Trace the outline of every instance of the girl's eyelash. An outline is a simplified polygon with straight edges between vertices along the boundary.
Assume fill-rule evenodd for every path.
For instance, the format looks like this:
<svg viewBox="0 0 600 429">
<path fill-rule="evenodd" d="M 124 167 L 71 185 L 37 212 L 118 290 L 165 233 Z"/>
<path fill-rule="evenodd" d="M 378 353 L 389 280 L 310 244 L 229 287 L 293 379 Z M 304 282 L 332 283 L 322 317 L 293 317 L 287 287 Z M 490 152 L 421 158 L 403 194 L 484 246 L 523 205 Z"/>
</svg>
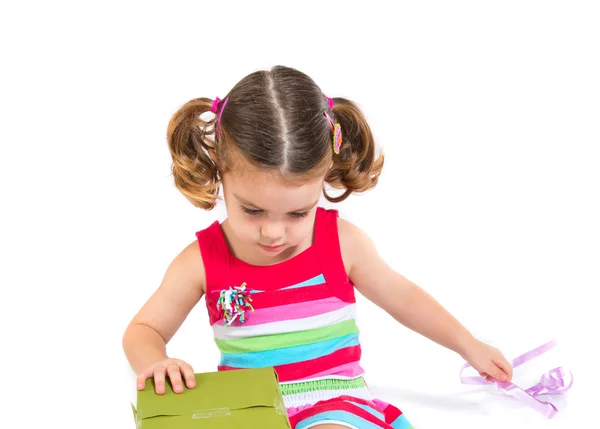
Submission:
<svg viewBox="0 0 600 429">
<path fill-rule="evenodd" d="M 262 213 L 262 211 L 261 210 L 253 209 L 248 208 L 244 206 L 240 206 L 242 210 L 246 213 L 250 214 L 251 215 L 258 215 Z"/>
<path fill-rule="evenodd" d="M 251 209 L 242 205 L 241 204 L 241 208 L 245 213 L 256 216 L 260 215 L 262 212 L 262 210 L 256 209 Z M 294 213 L 289 213 L 290 216 L 294 218 L 303 218 L 307 216 L 308 212 L 292 212 Z"/>
</svg>

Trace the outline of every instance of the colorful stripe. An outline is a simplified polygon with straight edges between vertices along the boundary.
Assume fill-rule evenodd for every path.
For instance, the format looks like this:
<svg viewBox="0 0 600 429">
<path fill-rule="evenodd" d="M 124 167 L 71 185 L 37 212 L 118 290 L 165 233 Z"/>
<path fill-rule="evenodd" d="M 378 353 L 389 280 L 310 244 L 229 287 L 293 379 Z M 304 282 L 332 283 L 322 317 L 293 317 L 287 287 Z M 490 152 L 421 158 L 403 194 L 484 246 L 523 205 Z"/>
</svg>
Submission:
<svg viewBox="0 0 600 429">
<path fill-rule="evenodd" d="M 383 421 L 385 421 L 385 417 L 383 413 L 381 411 L 377 410 L 370 406 L 358 403 L 357 402 L 353 400 L 354 401 L 347 401 L 350 403 L 363 409 L 367 411 L 373 415 L 377 418 Z"/>
<path fill-rule="evenodd" d="M 311 301 L 315 301 L 333 297 L 327 287 L 307 287 L 305 288 L 298 288 L 282 290 L 279 290 L 275 293 L 270 293 L 258 294 L 253 297 L 253 306 L 255 310 L 274 307 L 278 307 L 292 303 L 299 303 Z M 355 303 L 354 299 L 353 301 L 347 303 Z"/>
<path fill-rule="evenodd" d="M 288 395 L 283 398 L 286 409 L 290 417 L 321 402 L 339 398 L 342 395 L 350 397 L 356 400 L 364 400 L 369 401 L 373 399 L 373 396 L 366 386 L 361 388 L 357 388 L 340 390 L 329 390 L 310 392 L 303 394 Z"/>
<path fill-rule="evenodd" d="M 373 402 L 379 409 L 383 410 L 387 420 L 391 422 L 395 421 L 402 413 L 399 409 L 385 402 L 378 399 L 373 400 Z"/>
<path fill-rule="evenodd" d="M 321 274 L 308 280 L 291 286 L 288 286 L 281 289 L 283 290 L 292 289 L 304 287 L 315 286 L 325 284 L 325 279 L 323 275 L 324 274 Z"/>
<path fill-rule="evenodd" d="M 358 334 L 358 329 L 356 325 L 355 320 L 351 319 L 326 327 L 305 331 L 272 335 L 260 336 L 235 340 L 226 340 L 214 339 L 221 353 L 228 354 L 258 352 L 298 346 L 321 342 L 353 334 Z"/>
<path fill-rule="evenodd" d="M 333 423 L 332 421 L 347 423 L 355 426 L 361 429 L 390 429 L 391 426 L 374 414 L 374 410 L 362 408 L 348 401 L 341 399 L 337 399 L 329 401 L 323 402 L 295 415 L 290 419 L 293 427 L 296 429 L 302 429 L 317 423 Z"/>
<path fill-rule="evenodd" d="M 316 373 L 321 373 L 340 364 L 344 364 L 352 362 L 359 364 L 361 353 L 361 349 L 359 345 L 352 347 L 347 347 L 325 356 L 319 358 L 292 364 L 276 366 L 275 369 L 281 383 L 297 380 L 309 377 Z M 239 369 L 239 368 L 221 365 L 218 368 L 219 371 Z"/>
<path fill-rule="evenodd" d="M 322 273 L 301 282 L 274 290 L 254 290 L 254 312 L 249 313 L 245 324 L 236 323 L 226 327 L 221 319 L 212 324 L 216 344 L 221 353 L 220 371 L 247 368 L 274 367 L 278 376 L 285 406 L 293 429 L 307 429 L 320 424 L 337 424 L 344 427 L 360 429 L 411 429 L 410 424 L 399 409 L 374 398 L 362 377 L 364 371 L 360 365 L 361 350 L 356 322 L 356 306 L 354 302 L 346 302 L 331 294 Z"/>
<path fill-rule="evenodd" d="M 290 416 L 290 421 L 294 429 L 304 429 L 320 423 L 337 424 L 344 426 L 356 427 L 360 429 L 367 428 L 373 429 L 377 428 L 384 429 L 411 429 L 411 426 L 403 414 L 392 422 L 389 417 L 387 409 L 382 412 L 373 401 L 369 401 L 347 396 L 340 396 L 339 398 L 321 402 L 311 407 Z"/>
<path fill-rule="evenodd" d="M 279 289 L 274 290 L 285 290 L 306 287 L 313 286 L 317 286 L 325 283 L 325 279 L 322 273 L 310 279 L 297 284 L 291 286 L 287 286 Z M 264 293 L 267 291 L 262 290 L 252 289 L 249 293 L 254 294 Z M 213 292 L 218 292 L 217 290 Z"/>
<path fill-rule="evenodd" d="M 358 377 L 363 375 L 364 371 L 358 362 L 352 362 L 330 368 L 325 371 L 311 375 L 311 376 L 304 379 L 300 379 L 300 381 L 305 381 L 312 380 L 323 377 L 334 378 L 346 378 L 350 379 Z"/>
<path fill-rule="evenodd" d="M 310 392 L 330 390 L 341 390 L 361 388 L 367 387 L 365 381 L 362 377 L 350 380 L 327 379 L 303 382 L 282 384 L 280 387 L 281 392 L 283 396 Z"/>
<path fill-rule="evenodd" d="M 407 419 L 404 414 L 401 414 L 398 418 L 391 423 L 392 428 L 397 429 L 412 429 L 412 426 Z"/>
<path fill-rule="evenodd" d="M 362 416 L 357 415 L 355 412 L 341 411 L 327 411 L 315 415 L 309 418 L 300 421 L 295 425 L 293 425 L 294 429 L 305 429 L 320 424 L 336 424 L 347 427 L 349 423 L 351 428 L 362 429 L 388 429 L 388 425 L 383 425 L 378 422 L 370 421 Z"/>
<path fill-rule="evenodd" d="M 351 334 L 342 337 L 307 345 L 250 353 L 228 354 L 222 354 L 221 357 L 220 365 L 241 368 L 256 368 L 291 364 L 319 358 L 333 353 L 347 347 L 359 346 L 359 341 L 358 334 Z"/>
<path fill-rule="evenodd" d="M 336 297 L 328 297 L 328 298 L 311 301 L 302 302 L 258 309 L 248 314 L 249 316 L 243 326 L 254 326 L 284 320 L 294 320 L 301 319 L 328 313 L 349 305 L 349 303 L 342 301 Z M 224 325 L 222 317 L 216 324 Z"/>
<path fill-rule="evenodd" d="M 297 320 L 284 320 L 252 326 L 233 326 L 228 326 L 216 323 L 212 326 L 215 339 L 222 340 L 232 340 L 244 338 L 302 331 L 321 328 L 347 320 L 355 319 L 356 313 L 355 304 L 347 304 L 346 306 L 330 312 Z M 252 313 L 249 313 L 248 320 L 252 317 Z"/>
</svg>

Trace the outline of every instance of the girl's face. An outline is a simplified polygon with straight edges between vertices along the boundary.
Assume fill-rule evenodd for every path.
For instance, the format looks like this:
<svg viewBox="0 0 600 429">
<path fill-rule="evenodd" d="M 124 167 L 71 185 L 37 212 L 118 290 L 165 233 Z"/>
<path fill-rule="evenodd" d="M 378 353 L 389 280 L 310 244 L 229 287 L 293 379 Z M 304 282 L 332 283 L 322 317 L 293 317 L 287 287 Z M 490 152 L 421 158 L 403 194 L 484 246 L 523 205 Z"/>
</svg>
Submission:
<svg viewBox="0 0 600 429">
<path fill-rule="evenodd" d="M 249 167 L 244 169 L 232 170 L 222 176 L 224 199 L 226 203 L 230 245 L 236 249 L 236 256 L 251 263 L 259 265 L 276 263 L 286 259 L 303 250 L 311 245 L 314 222 L 317 206 L 322 192 L 324 176 L 307 182 L 294 184 L 286 181 L 276 172 L 265 172 Z"/>
</svg>

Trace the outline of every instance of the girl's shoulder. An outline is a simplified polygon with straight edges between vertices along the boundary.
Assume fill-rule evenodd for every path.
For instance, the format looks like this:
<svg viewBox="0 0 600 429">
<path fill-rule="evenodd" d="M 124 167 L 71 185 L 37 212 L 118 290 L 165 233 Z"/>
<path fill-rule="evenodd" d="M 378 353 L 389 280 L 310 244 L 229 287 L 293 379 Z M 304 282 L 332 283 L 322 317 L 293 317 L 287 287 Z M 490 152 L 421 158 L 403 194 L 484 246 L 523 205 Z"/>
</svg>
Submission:
<svg viewBox="0 0 600 429">
<path fill-rule="evenodd" d="M 193 288 L 201 288 L 203 294 L 205 292 L 206 276 L 204 261 L 203 261 L 201 248 L 197 240 L 194 240 L 187 245 L 175 258 L 169 267 L 169 271 L 171 271 L 173 276 L 184 282 Z"/>
<path fill-rule="evenodd" d="M 341 217 L 337 217 L 337 225 L 340 248 L 345 269 L 349 275 L 353 266 L 357 264 L 360 260 L 364 258 L 364 250 L 368 248 L 372 248 L 373 244 L 367 233 L 353 223 Z"/>
</svg>

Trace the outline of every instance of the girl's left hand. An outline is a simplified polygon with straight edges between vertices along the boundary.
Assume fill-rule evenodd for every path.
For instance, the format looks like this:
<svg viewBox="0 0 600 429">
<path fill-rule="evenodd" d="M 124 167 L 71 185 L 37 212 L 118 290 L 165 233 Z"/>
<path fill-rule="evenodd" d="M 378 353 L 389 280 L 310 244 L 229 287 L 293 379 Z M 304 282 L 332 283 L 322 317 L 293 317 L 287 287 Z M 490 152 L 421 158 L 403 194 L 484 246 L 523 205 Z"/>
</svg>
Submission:
<svg viewBox="0 0 600 429">
<path fill-rule="evenodd" d="M 481 376 L 485 377 L 487 381 L 492 382 L 496 380 L 507 382 L 511 380 L 513 372 L 511 365 L 499 350 L 478 340 L 476 340 L 468 346 L 464 353 L 463 357 L 472 367 L 478 371 Z"/>
</svg>

